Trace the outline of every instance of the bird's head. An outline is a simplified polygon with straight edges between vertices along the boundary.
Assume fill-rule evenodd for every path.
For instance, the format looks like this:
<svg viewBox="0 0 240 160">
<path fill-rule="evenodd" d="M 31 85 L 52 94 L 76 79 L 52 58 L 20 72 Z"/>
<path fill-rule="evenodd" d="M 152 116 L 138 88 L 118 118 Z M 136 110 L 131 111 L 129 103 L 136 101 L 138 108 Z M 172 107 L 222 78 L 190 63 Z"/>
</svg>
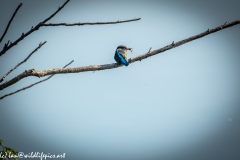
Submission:
<svg viewBox="0 0 240 160">
<path fill-rule="evenodd" d="M 130 50 L 132 52 L 133 49 L 131 48 L 126 47 L 128 46 L 121 45 L 117 47 L 117 49 L 128 50 Z"/>
</svg>

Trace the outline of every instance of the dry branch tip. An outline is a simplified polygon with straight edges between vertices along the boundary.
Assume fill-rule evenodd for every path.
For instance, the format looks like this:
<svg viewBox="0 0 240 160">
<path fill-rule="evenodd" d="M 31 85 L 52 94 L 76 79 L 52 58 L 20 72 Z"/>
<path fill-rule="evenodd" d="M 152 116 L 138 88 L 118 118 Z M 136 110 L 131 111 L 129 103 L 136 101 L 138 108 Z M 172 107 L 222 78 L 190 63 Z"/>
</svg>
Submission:
<svg viewBox="0 0 240 160">
<path fill-rule="evenodd" d="M 152 47 L 151 46 L 148 52 L 148 55 L 151 51 Z"/>
<path fill-rule="evenodd" d="M 8 24 L 1 38 L 0 39 L 0 43 L 1 43 L 6 34 L 11 23 L 19 9 L 22 5 L 22 3 L 20 3 L 16 9 L 8 23 Z"/>
</svg>

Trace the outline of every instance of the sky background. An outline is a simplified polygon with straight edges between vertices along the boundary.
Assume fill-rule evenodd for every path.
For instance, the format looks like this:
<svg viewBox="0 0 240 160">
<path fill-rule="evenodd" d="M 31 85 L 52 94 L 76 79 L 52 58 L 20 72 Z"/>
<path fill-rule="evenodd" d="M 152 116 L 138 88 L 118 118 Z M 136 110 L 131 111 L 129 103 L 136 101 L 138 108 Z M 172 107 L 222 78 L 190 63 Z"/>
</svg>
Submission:
<svg viewBox="0 0 240 160">
<path fill-rule="evenodd" d="M 26 90 L 0 100 L 0 139 L 4 140 L 5 145 L 23 153 L 40 152 L 55 154 L 66 153 L 66 160 L 81 159 L 150 159 L 173 160 L 231 160 L 240 159 L 240 71 L 240 25 L 223 30 L 144 60 L 129 65 L 114 69 L 101 71 L 57 75 L 45 82 Z M 223 24 L 240 18 L 240 1 L 234 0 L 223 1 L 213 0 L 192 1 L 188 0 L 164 1 L 70 1 L 49 23 L 97 22 L 124 20 L 135 18 L 142 18 L 138 21 L 111 25 L 43 27 L 26 38 L 0 57 L 0 77 L 29 55 L 31 51 L 37 47 L 40 42 L 48 42 L 26 62 L 8 76 L 5 80 L 9 80 L 27 69 L 43 70 L 62 67 L 74 59 L 74 63 L 70 67 L 115 63 L 114 58 L 115 49 L 119 45 L 124 45 L 133 48 L 133 54 L 129 53 L 129 57 L 134 57 L 146 53 L 150 47 L 154 50 L 167 45 L 174 41 L 178 41 Z M 15 1 L 0 0 L 0 36 L 3 33 L 8 22 L 19 3 L 23 3 L 12 23 L 0 47 L 9 40 L 14 41 L 22 34 L 56 11 L 65 1 L 33 1 L 27 0 Z M 28 77 L 0 92 L 1 96 L 36 82 L 40 78 Z"/>
</svg>

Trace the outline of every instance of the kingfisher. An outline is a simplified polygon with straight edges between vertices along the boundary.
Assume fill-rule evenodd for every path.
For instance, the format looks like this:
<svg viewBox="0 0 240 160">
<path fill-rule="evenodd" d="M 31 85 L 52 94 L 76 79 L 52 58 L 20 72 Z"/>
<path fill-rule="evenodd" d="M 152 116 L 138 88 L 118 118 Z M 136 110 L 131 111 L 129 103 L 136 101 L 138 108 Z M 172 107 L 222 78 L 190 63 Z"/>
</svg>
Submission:
<svg viewBox="0 0 240 160">
<path fill-rule="evenodd" d="M 118 46 L 115 52 L 114 58 L 117 63 L 120 64 L 125 64 L 123 65 L 128 66 L 129 64 L 127 58 L 128 51 L 129 49 L 132 53 L 132 48 L 129 48 L 123 45 L 119 45 L 121 46 Z"/>
</svg>

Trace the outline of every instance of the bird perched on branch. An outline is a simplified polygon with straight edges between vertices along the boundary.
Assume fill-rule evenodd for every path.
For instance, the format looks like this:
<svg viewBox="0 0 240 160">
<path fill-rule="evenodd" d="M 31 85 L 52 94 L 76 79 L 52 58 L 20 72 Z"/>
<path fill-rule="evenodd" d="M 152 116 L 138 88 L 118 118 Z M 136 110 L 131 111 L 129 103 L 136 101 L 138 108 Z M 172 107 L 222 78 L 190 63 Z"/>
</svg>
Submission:
<svg viewBox="0 0 240 160">
<path fill-rule="evenodd" d="M 129 64 L 127 58 L 128 51 L 129 49 L 132 53 L 132 48 L 129 48 L 123 45 L 119 45 L 121 46 L 118 46 L 115 52 L 115 56 L 114 57 L 115 61 L 119 64 L 124 64 L 126 66 L 130 65 Z"/>
</svg>

